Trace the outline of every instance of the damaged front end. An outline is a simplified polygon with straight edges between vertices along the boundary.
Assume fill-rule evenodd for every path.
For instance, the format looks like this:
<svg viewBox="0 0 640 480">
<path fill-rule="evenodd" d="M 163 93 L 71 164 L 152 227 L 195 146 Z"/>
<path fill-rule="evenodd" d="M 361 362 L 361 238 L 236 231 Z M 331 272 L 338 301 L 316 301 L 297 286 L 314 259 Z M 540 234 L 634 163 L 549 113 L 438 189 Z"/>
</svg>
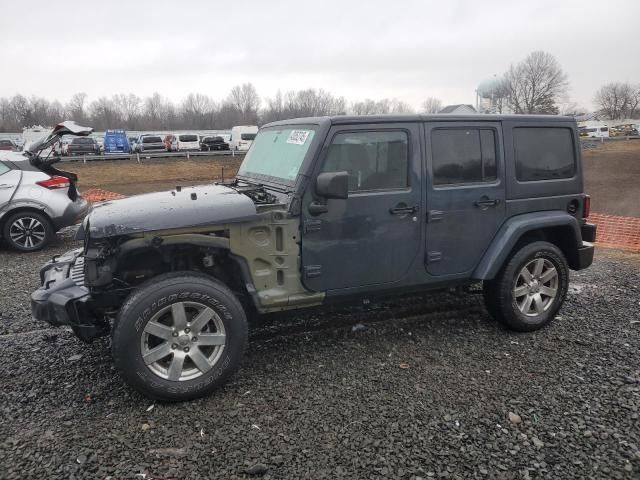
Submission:
<svg viewBox="0 0 640 480">
<path fill-rule="evenodd" d="M 177 188 L 173 191 L 146 194 L 115 201 L 96 204 L 79 229 L 75 239 L 84 241 L 84 247 L 55 257 L 43 266 L 40 274 L 42 286 L 32 294 L 32 313 L 35 318 L 56 326 L 69 325 L 79 338 L 87 342 L 109 333 L 111 322 L 128 296 L 143 283 L 161 274 L 179 271 L 194 271 L 211 275 L 240 290 L 235 272 L 237 268 L 229 255 L 229 225 L 254 221 L 256 217 L 256 205 L 250 197 L 225 186 L 209 185 L 195 187 Z"/>
<path fill-rule="evenodd" d="M 100 313 L 95 311 L 92 297 L 88 288 L 85 283 L 85 260 L 82 247 L 59 256 L 55 256 L 41 268 L 40 273 L 41 287 L 32 293 L 31 298 L 32 317 L 46 322 L 54 326 L 70 326 L 76 335 L 83 340 L 88 342 L 109 332 L 109 324 Z"/>
</svg>

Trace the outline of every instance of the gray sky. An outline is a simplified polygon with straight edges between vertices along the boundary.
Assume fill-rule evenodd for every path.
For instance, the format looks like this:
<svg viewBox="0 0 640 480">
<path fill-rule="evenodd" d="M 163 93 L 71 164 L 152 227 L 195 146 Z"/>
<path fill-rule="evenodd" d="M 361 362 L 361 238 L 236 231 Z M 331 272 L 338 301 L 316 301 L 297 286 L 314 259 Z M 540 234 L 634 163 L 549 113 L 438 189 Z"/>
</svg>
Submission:
<svg viewBox="0 0 640 480">
<path fill-rule="evenodd" d="M 3 67 L 0 97 L 19 93 L 68 100 L 74 92 L 85 91 L 93 101 L 97 96 L 131 92 L 143 96 L 157 91 L 177 102 L 190 92 L 203 92 L 217 99 L 225 97 L 232 86 L 250 80 L 264 98 L 271 96 L 279 89 L 322 88 L 351 99 L 395 97 L 417 107 L 427 96 L 435 96 L 447 103 L 474 103 L 477 82 L 503 71 L 533 50 L 544 50 L 554 54 L 570 78 L 570 99 L 590 109 L 594 91 L 603 83 L 620 80 L 640 83 L 640 0 L 522 1 L 386 1 L 278 1 L 274 0 L 226 2 L 184 0 L 180 2 L 142 1 L 3 1 L 3 24 L 0 30 L 0 63 Z"/>
</svg>

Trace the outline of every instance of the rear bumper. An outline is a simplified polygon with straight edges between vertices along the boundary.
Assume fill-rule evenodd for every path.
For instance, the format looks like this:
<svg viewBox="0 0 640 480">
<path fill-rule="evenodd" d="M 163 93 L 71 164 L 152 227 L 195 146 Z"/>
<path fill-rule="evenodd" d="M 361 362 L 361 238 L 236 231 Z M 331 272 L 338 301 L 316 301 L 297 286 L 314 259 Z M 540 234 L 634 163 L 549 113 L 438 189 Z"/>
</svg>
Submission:
<svg viewBox="0 0 640 480">
<path fill-rule="evenodd" d="M 61 215 L 52 218 L 52 222 L 56 231 L 62 228 L 76 224 L 82 221 L 82 220 L 86 215 L 89 209 L 89 203 L 82 196 L 78 195 L 77 199 L 69 204 Z"/>
<path fill-rule="evenodd" d="M 594 251 L 594 246 L 589 243 L 583 242 L 583 244 L 578 250 L 578 262 L 576 270 L 580 270 L 584 269 L 588 267 L 593 263 Z"/>
<path fill-rule="evenodd" d="M 595 224 L 585 223 L 581 228 L 581 232 L 582 240 L 586 242 L 595 242 L 596 238 L 596 234 L 597 228 Z"/>
</svg>

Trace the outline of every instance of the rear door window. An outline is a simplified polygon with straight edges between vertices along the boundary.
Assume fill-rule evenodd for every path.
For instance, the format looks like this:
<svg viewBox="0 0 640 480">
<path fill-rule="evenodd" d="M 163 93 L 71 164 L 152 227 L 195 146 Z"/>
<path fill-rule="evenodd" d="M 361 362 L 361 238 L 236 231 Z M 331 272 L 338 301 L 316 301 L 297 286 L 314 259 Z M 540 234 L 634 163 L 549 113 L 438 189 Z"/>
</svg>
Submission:
<svg viewBox="0 0 640 480">
<path fill-rule="evenodd" d="M 453 185 L 489 182 L 495 182 L 497 178 L 495 133 L 494 129 L 482 128 L 442 128 L 433 130 L 431 136 L 433 181 L 434 185 Z"/>
<path fill-rule="evenodd" d="M 576 170 L 576 158 L 572 130 L 568 128 L 542 127 L 515 127 L 513 132 L 516 174 L 517 180 L 523 182 L 540 181 L 571 178 L 575 176 Z"/>
<path fill-rule="evenodd" d="M 155 136 L 153 137 L 143 137 L 142 143 L 161 143 L 162 141 L 160 137 L 155 137 Z"/>
</svg>

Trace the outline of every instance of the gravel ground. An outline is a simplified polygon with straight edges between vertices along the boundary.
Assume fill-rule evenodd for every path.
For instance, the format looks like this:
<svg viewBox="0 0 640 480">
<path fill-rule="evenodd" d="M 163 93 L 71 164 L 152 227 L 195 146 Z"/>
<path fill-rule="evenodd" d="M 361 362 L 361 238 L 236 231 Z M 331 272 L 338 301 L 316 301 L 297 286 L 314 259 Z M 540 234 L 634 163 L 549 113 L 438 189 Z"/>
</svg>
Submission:
<svg viewBox="0 0 640 480">
<path fill-rule="evenodd" d="M 254 329 L 244 367 L 228 386 L 208 398 L 184 404 L 153 404 L 124 385 L 112 366 L 107 338 L 86 346 L 68 332 L 31 321 L 27 296 L 38 283 L 37 270 L 47 257 L 72 247 L 70 232 L 44 253 L 23 256 L 0 249 L 0 477 L 49 479 L 322 478 L 461 478 L 494 479 L 640 478 L 640 314 L 640 256 L 599 249 L 594 267 L 572 275 L 571 293 L 558 319 L 550 327 L 533 334 L 512 334 L 491 321 L 476 294 L 458 295 L 454 293 L 415 297 L 322 314 L 291 315 L 276 322 L 270 319 Z"/>
</svg>

